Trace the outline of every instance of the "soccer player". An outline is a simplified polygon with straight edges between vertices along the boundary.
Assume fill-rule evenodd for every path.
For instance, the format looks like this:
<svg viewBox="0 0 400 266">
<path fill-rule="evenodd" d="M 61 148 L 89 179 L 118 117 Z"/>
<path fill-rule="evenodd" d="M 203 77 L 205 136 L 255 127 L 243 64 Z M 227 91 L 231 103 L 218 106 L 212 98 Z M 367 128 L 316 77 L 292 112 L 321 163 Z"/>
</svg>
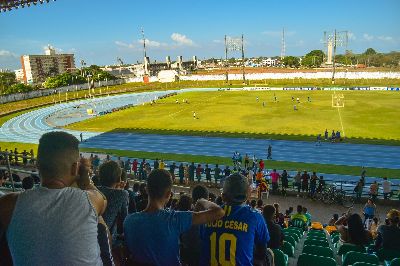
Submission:
<svg viewBox="0 0 400 266">
<path fill-rule="evenodd" d="M 216 221 L 207 223 L 201 232 L 202 242 L 202 253 L 200 265 L 253 265 L 255 261 L 265 261 L 267 256 L 267 244 L 270 238 L 268 230 L 262 216 L 259 212 L 253 210 L 245 203 L 250 193 L 249 185 L 245 177 L 236 173 L 228 177 L 225 182 L 223 188 L 222 199 L 224 203 L 225 216 Z"/>
<path fill-rule="evenodd" d="M 193 118 L 196 119 L 196 113 L 197 112 L 193 111 Z"/>
<path fill-rule="evenodd" d="M 328 132 L 326 128 L 324 135 L 325 139 L 326 142 L 328 139 Z"/>
<path fill-rule="evenodd" d="M 124 231 L 125 239 L 133 265 L 180 265 L 179 252 L 179 239 L 181 234 L 187 231 L 194 225 L 209 223 L 221 218 L 224 214 L 223 209 L 217 205 L 204 199 L 198 200 L 196 204 L 200 205 L 205 211 L 198 212 L 184 211 L 175 211 L 163 209 L 166 204 L 170 199 L 172 188 L 172 180 L 169 172 L 165 170 L 160 169 L 152 171 L 148 177 L 147 185 L 148 197 L 148 206 L 141 212 L 131 214 L 124 220 Z"/>
<path fill-rule="evenodd" d="M 217 163 L 215 169 L 214 167 L 214 172 L 215 186 L 217 187 L 218 180 L 220 179 L 220 175 L 222 171 L 219 167 Z"/>
<path fill-rule="evenodd" d="M 207 165 L 209 164 L 206 164 L 205 168 L 204 172 L 205 170 L 206 178 L 206 182 L 210 184 L 211 184 L 211 168 Z"/>
</svg>

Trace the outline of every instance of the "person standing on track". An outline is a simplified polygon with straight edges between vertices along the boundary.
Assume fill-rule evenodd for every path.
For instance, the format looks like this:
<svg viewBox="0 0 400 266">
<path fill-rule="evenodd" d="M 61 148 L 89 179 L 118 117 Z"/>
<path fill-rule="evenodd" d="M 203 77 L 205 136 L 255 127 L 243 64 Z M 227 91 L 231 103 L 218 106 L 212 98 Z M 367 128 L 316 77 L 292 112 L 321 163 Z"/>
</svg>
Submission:
<svg viewBox="0 0 400 266">
<path fill-rule="evenodd" d="M 267 159 L 273 160 L 272 159 L 272 147 L 273 146 L 269 145 L 267 151 Z"/>
</svg>

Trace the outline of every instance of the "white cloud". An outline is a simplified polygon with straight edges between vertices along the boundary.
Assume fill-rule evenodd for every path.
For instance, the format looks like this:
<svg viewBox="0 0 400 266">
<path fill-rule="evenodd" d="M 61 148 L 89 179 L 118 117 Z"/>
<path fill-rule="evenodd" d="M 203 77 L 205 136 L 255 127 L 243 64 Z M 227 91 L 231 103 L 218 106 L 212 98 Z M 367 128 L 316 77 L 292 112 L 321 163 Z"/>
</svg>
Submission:
<svg viewBox="0 0 400 266">
<path fill-rule="evenodd" d="M 393 41 L 393 37 L 389 36 L 380 36 L 376 38 L 380 39 L 378 40 L 387 41 Z"/>
<path fill-rule="evenodd" d="M 213 43 L 217 43 L 218 44 L 223 43 L 223 40 L 219 40 L 217 39 L 212 41 Z"/>
<path fill-rule="evenodd" d="M 118 46 L 126 48 L 135 48 L 137 47 L 133 44 L 129 44 L 124 42 L 119 41 L 115 41 L 115 44 Z"/>
<path fill-rule="evenodd" d="M 0 50 L 0 56 L 7 57 L 17 57 L 17 55 L 9 51 L 5 50 Z"/>
<path fill-rule="evenodd" d="M 160 47 L 164 47 L 168 46 L 168 44 L 155 41 L 149 40 L 150 39 L 145 39 L 146 45 L 146 47 L 154 47 L 156 48 Z M 137 41 L 139 44 L 143 45 L 143 40 L 141 39 Z"/>
<path fill-rule="evenodd" d="M 364 39 L 368 41 L 372 41 L 374 38 L 374 36 L 372 35 L 370 35 L 366 33 L 364 33 L 363 36 Z"/>
<path fill-rule="evenodd" d="M 196 44 L 190 39 L 186 37 L 188 36 L 178 33 L 172 33 L 171 35 L 171 39 L 176 42 L 177 45 L 188 46 L 196 46 Z"/>
</svg>

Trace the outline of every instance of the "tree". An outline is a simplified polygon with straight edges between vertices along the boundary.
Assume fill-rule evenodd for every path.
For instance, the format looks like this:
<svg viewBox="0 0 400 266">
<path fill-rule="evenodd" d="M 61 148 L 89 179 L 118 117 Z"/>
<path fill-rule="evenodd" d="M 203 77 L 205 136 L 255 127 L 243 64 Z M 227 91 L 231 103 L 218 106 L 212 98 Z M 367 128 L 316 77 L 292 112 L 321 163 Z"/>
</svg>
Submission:
<svg viewBox="0 0 400 266">
<path fill-rule="evenodd" d="M 325 55 L 323 51 L 321 50 L 313 50 L 307 54 L 306 55 L 303 59 L 302 61 L 302 65 L 306 67 L 320 67 L 323 61 Z"/>
<path fill-rule="evenodd" d="M 374 55 L 378 53 L 373 49 L 373 48 L 369 48 L 363 53 L 366 55 Z"/>
<path fill-rule="evenodd" d="M 35 88 L 29 85 L 21 84 L 23 83 L 19 83 L 17 84 L 13 84 L 13 85 L 6 88 L 3 92 L 5 94 L 22 93 L 33 91 Z"/>
<path fill-rule="evenodd" d="M 7 90 L 7 88 L 11 86 L 17 82 L 16 80 L 16 76 L 14 72 L 0 72 L 0 94 L 5 94 L 5 90 Z"/>
<path fill-rule="evenodd" d="M 296 67 L 296 68 L 300 66 L 300 59 L 297 57 L 292 56 L 288 56 L 284 58 L 282 62 L 284 66 L 289 67 Z"/>
</svg>

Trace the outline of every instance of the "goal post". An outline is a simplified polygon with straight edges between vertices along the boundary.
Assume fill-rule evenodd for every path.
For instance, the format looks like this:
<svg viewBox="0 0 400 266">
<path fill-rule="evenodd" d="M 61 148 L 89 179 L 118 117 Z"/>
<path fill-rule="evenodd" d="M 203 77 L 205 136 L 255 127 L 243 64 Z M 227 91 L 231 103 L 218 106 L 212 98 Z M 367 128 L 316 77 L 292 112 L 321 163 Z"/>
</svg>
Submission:
<svg viewBox="0 0 400 266">
<path fill-rule="evenodd" d="M 343 108 L 345 106 L 345 102 L 344 95 L 342 94 L 338 94 L 334 93 L 333 95 L 332 93 L 332 107 L 335 108 Z"/>
</svg>

